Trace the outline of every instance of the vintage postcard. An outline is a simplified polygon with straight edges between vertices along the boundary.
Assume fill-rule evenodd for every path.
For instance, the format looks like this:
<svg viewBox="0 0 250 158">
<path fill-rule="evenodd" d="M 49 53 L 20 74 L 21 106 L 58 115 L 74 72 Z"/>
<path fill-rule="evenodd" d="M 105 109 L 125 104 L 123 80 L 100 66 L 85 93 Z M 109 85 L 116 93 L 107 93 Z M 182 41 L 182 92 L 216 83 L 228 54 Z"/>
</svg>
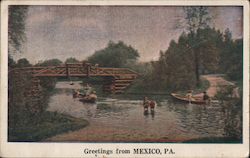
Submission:
<svg viewBox="0 0 250 158">
<path fill-rule="evenodd" d="M 100 158 L 131 157 L 249 157 L 249 1 L 243 1 L 129 1 L 16 1 L 6 0 L 1 2 L 1 143 L 0 157 L 87 157 Z"/>
</svg>

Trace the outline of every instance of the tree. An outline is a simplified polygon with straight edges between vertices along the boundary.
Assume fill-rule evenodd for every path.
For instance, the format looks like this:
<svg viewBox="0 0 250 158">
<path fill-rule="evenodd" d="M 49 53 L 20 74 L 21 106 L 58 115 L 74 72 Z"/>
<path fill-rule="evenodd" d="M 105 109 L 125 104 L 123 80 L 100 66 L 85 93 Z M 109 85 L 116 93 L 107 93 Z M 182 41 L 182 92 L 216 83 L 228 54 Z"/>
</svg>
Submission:
<svg viewBox="0 0 250 158">
<path fill-rule="evenodd" d="M 211 21 L 211 15 L 210 17 L 208 7 L 200 6 L 198 7 L 184 7 L 185 18 L 186 22 L 186 28 L 188 31 L 189 32 L 193 34 L 194 32 L 195 34 L 197 30 L 200 29 L 208 28 Z"/>
<path fill-rule="evenodd" d="M 80 61 L 75 58 L 71 57 L 69 59 L 68 57 L 65 61 L 65 63 L 79 63 Z"/>
<path fill-rule="evenodd" d="M 243 74 L 243 39 L 239 39 L 235 40 L 232 39 L 232 34 L 230 30 L 228 29 L 226 29 L 224 33 L 223 46 L 223 48 L 220 55 L 220 65 L 221 71 L 227 74 L 230 79 L 235 80 L 242 80 Z"/>
<path fill-rule="evenodd" d="M 231 31 L 227 28 L 224 33 L 223 40 L 223 49 L 220 55 L 221 61 L 220 59 L 220 63 L 221 71 L 225 73 L 230 65 L 230 60 L 233 48 L 233 42 L 232 35 Z"/>
<path fill-rule="evenodd" d="M 201 42 L 197 44 L 198 45 L 194 47 L 194 51 L 196 51 L 198 56 L 198 63 L 199 65 L 195 68 L 197 68 L 200 74 L 209 73 L 214 73 L 218 72 L 219 64 L 219 59 L 220 53 L 222 49 L 222 45 L 223 41 L 222 34 L 214 29 L 210 28 L 207 28 L 203 29 L 198 29 L 196 37 L 197 37 L 196 41 L 201 41 Z"/>
<path fill-rule="evenodd" d="M 159 89 L 178 90 L 182 90 L 193 89 L 197 86 L 196 69 L 198 66 L 199 74 L 210 73 L 214 73 L 218 72 L 220 56 L 219 57 L 220 53 L 223 49 L 223 35 L 220 31 L 207 27 L 209 28 L 198 29 L 192 36 L 190 32 L 188 33 L 183 32 L 177 41 L 172 40 L 169 45 L 168 49 L 165 51 L 160 51 L 160 56 L 158 61 L 151 62 L 153 70 L 148 80 L 152 83 L 146 83 L 153 88 Z M 199 38 L 201 40 L 190 47 L 192 40 L 197 42 Z M 196 54 L 197 56 L 198 62 L 193 62 Z M 195 54 L 194 51 L 200 52 Z M 197 67 L 196 63 L 200 63 Z"/>
<path fill-rule="evenodd" d="M 16 65 L 16 63 L 13 59 L 9 53 L 8 55 L 8 67 L 10 68 L 14 68 Z"/>
<path fill-rule="evenodd" d="M 17 62 L 16 66 L 20 68 L 24 67 L 28 67 L 32 66 L 26 58 L 21 58 L 23 59 L 19 59 Z"/>
<path fill-rule="evenodd" d="M 32 113 L 28 111 L 31 109 L 26 107 L 30 104 L 32 99 L 30 97 L 26 97 L 25 94 L 25 90 L 32 86 L 32 83 L 30 82 L 31 78 L 30 74 L 24 71 L 23 73 L 9 73 L 8 76 L 8 122 L 9 132 L 11 131 L 15 131 L 15 130 L 20 124 L 24 124 L 29 120 Z"/>
<path fill-rule="evenodd" d="M 167 58 L 166 57 L 167 68 L 165 68 L 167 78 L 166 83 L 168 84 L 168 88 L 171 89 L 177 90 L 182 89 L 192 89 L 195 82 L 194 76 L 194 67 L 195 67 L 192 61 L 193 61 L 193 54 L 191 53 L 191 49 L 187 48 L 187 45 L 189 41 L 190 36 L 188 34 L 184 33 L 179 37 L 179 38 L 177 43 L 173 42 L 171 42 L 170 46 L 166 52 L 165 51 Z"/>
<path fill-rule="evenodd" d="M 14 52 L 19 52 L 22 50 L 20 50 L 22 42 L 24 42 L 26 37 L 25 34 L 25 20 L 27 16 L 28 8 L 28 6 L 19 5 L 21 6 L 10 5 L 12 6 L 9 6 L 9 11 L 8 20 L 9 18 L 8 25 L 8 39 L 9 45 L 8 49 L 9 53 L 13 51 Z"/>
<path fill-rule="evenodd" d="M 201 34 L 197 33 L 200 30 L 204 29 L 209 28 L 209 24 L 211 20 L 211 18 L 209 14 L 208 7 L 200 6 L 198 7 L 184 7 L 185 16 L 186 24 L 186 28 L 190 34 L 190 40 L 188 46 L 191 51 L 193 54 L 194 58 L 193 63 L 194 61 L 195 70 L 194 68 L 196 79 L 196 85 L 199 86 L 200 82 L 200 75 L 201 57 L 203 52 L 201 51 L 201 47 L 197 45 L 199 44 L 206 41 L 199 35 Z M 195 35 L 196 33 L 196 37 Z"/>
<path fill-rule="evenodd" d="M 35 65 L 38 66 L 58 66 L 62 64 L 63 62 L 61 60 L 57 59 L 48 59 L 50 60 L 46 60 Z"/>
<path fill-rule="evenodd" d="M 11 5 L 9 8 L 8 13 L 9 11 L 8 18 L 8 53 L 9 51 L 8 58 L 8 66 L 12 69 L 15 65 L 16 64 L 11 55 L 11 53 L 20 52 L 21 52 L 21 46 L 22 42 L 24 42 L 26 37 L 25 34 L 25 20 L 27 16 L 28 6 L 18 6 Z"/>
<path fill-rule="evenodd" d="M 232 53 L 230 61 L 231 61 L 231 66 L 229 66 L 229 68 L 227 72 L 227 74 L 231 79 L 236 80 L 243 80 L 243 39 L 238 39 L 234 41 L 234 48 L 232 49 Z"/>
<path fill-rule="evenodd" d="M 130 46 L 128 46 L 121 41 L 120 41 L 117 43 L 115 43 L 111 41 L 107 46 L 107 47 L 101 50 L 97 51 L 91 56 L 88 59 L 88 61 L 94 64 L 99 64 L 100 66 L 107 67 L 127 67 L 131 64 L 135 63 L 137 60 L 139 56 L 139 52 Z"/>
</svg>

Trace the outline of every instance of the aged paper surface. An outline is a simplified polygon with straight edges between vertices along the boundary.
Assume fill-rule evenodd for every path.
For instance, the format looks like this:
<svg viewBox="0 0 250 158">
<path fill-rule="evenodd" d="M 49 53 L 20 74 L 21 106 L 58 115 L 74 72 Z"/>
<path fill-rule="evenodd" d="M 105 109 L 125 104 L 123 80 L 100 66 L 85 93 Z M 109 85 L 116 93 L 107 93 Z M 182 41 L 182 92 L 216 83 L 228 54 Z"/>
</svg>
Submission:
<svg viewBox="0 0 250 158">
<path fill-rule="evenodd" d="M 249 1 L 243 1 L 136 1 L 42 1 L 15 1 L 7 0 L 1 2 L 1 132 L 0 157 L 98 157 L 103 158 L 122 157 L 249 157 Z M 208 94 L 209 100 L 203 97 Z"/>
</svg>

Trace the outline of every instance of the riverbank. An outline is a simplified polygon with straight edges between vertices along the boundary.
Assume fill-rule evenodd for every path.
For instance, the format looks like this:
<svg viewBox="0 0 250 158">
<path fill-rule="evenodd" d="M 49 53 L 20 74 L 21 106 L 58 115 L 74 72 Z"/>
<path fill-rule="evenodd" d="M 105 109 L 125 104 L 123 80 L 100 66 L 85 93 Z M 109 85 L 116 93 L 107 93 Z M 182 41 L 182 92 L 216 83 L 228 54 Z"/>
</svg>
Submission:
<svg viewBox="0 0 250 158">
<path fill-rule="evenodd" d="M 61 114 L 54 112 L 48 112 L 48 111 L 43 113 L 37 118 L 35 122 L 31 122 L 27 124 L 19 125 L 18 128 L 13 129 L 9 128 L 9 134 L 8 141 L 13 142 L 33 142 L 40 141 L 47 138 L 55 135 L 72 131 L 83 128 L 89 124 L 88 121 L 81 119 L 72 117 L 67 115 Z"/>
<path fill-rule="evenodd" d="M 215 98 L 217 94 L 221 92 L 222 88 L 224 88 L 230 86 L 235 86 L 233 93 L 235 94 L 232 94 L 238 98 L 240 97 L 238 86 L 236 86 L 236 84 L 230 81 L 226 80 L 224 75 L 222 74 L 211 74 L 209 75 L 202 75 L 201 77 L 202 83 L 202 87 L 204 88 L 194 90 L 194 96 L 199 97 L 199 96 L 201 97 L 203 96 L 203 91 L 204 91 L 206 91 L 208 96 L 212 98 Z M 206 83 L 206 85 L 203 84 Z M 202 91 L 200 90 L 204 90 Z"/>
<path fill-rule="evenodd" d="M 57 135 L 50 138 L 44 140 L 43 142 L 128 142 L 132 143 L 141 142 L 159 142 L 157 143 L 164 142 L 170 142 L 168 143 L 174 142 L 178 142 L 187 141 L 191 138 L 187 136 L 182 134 L 181 133 L 181 132 L 176 131 L 176 133 L 172 133 L 171 135 L 167 135 L 160 132 L 160 133 L 156 131 L 154 132 L 148 132 L 143 129 L 140 130 L 136 129 L 123 127 L 115 128 L 112 125 L 102 124 L 98 122 L 95 122 L 91 124 L 91 125 L 79 130 Z M 197 137 L 191 137 L 194 139 Z"/>
<path fill-rule="evenodd" d="M 202 78 L 207 79 L 205 80 L 209 81 L 210 85 L 208 89 L 206 90 L 208 95 L 211 97 L 215 97 L 215 96 L 218 92 L 219 90 L 220 92 L 220 87 L 231 86 L 232 86 L 236 85 L 232 82 L 226 80 L 223 75 L 203 75 Z"/>
</svg>

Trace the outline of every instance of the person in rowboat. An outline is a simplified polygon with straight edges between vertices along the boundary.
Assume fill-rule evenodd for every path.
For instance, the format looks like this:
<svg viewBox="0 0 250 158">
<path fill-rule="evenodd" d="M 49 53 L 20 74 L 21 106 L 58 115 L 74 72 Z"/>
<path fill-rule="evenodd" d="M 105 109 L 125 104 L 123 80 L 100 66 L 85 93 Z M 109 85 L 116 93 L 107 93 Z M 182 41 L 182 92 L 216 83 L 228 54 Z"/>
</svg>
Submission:
<svg viewBox="0 0 250 158">
<path fill-rule="evenodd" d="M 80 90 L 79 89 L 75 90 L 74 88 L 73 93 L 73 98 L 76 98 L 80 96 Z"/>
<path fill-rule="evenodd" d="M 205 101 L 210 99 L 210 98 L 207 94 L 205 90 L 203 93 L 203 100 Z"/>
<path fill-rule="evenodd" d="M 189 90 L 186 95 L 187 99 L 188 98 L 190 104 L 193 98 L 193 93 L 192 95 L 193 91 L 191 90 Z"/>
<path fill-rule="evenodd" d="M 87 96 L 90 95 L 93 90 L 91 86 L 87 83 L 85 87 L 84 86 L 82 90 L 81 91 L 83 92 L 81 92 L 83 96 Z"/>
</svg>

